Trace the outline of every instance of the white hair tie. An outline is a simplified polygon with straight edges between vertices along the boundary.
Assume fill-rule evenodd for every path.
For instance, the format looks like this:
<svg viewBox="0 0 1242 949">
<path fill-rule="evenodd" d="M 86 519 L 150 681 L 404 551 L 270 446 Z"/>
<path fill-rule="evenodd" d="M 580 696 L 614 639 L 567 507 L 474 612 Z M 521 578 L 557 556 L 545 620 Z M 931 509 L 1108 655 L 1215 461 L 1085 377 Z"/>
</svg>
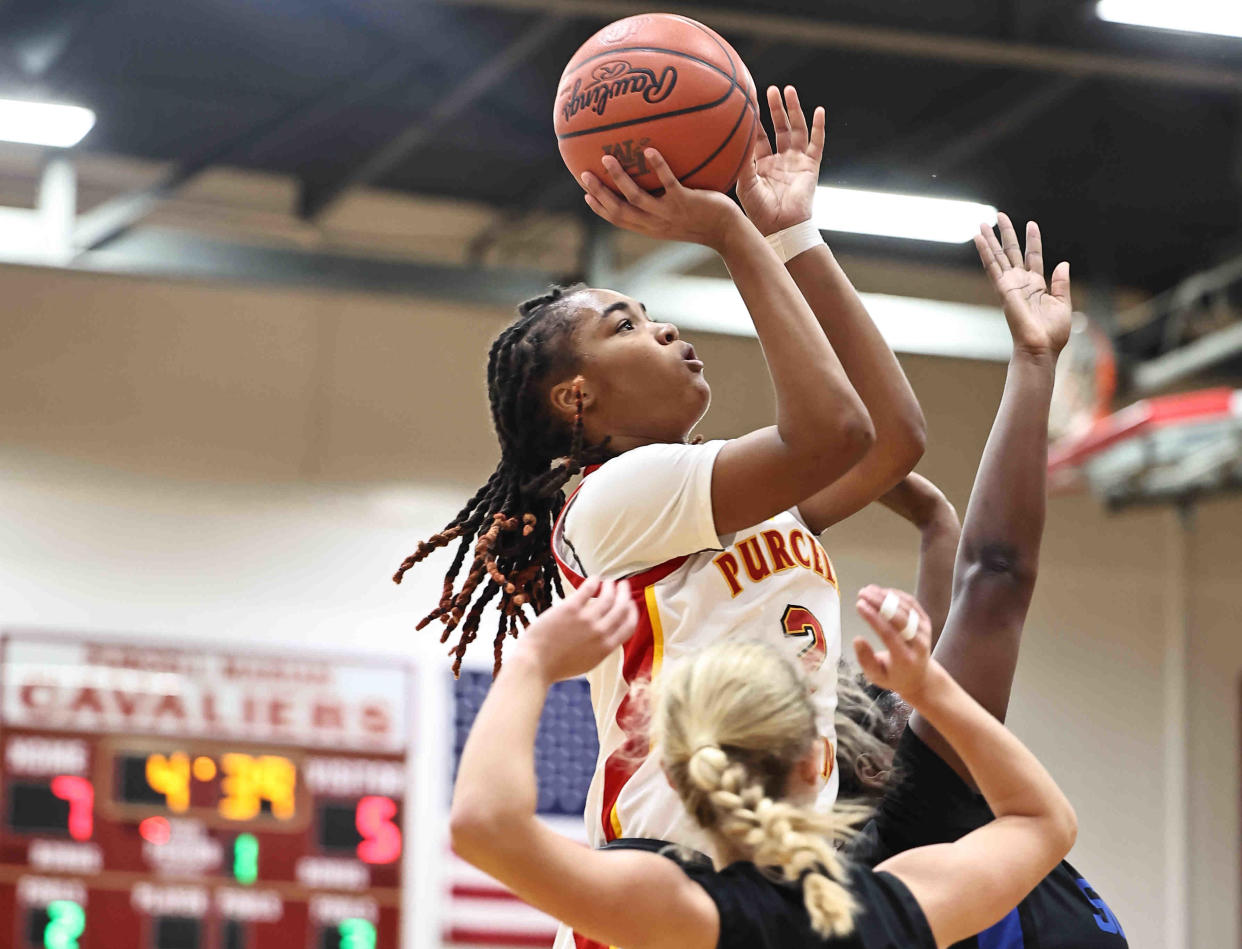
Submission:
<svg viewBox="0 0 1242 949">
<path fill-rule="evenodd" d="M 910 641 L 917 635 L 920 623 L 920 618 L 918 612 L 911 608 L 905 626 L 900 634 L 903 641 Z"/>
<path fill-rule="evenodd" d="M 900 604 L 899 598 L 894 593 L 890 591 L 885 596 L 878 611 L 881 618 L 887 621 L 891 621 L 896 614 Z"/>
</svg>

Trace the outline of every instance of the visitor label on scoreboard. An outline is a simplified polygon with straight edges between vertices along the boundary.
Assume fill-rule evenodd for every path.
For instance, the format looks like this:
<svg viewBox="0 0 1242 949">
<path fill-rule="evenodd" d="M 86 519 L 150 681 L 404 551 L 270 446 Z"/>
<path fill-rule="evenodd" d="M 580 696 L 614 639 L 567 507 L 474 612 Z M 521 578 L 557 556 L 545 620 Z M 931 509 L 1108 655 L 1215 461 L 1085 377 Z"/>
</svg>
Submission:
<svg viewBox="0 0 1242 949">
<path fill-rule="evenodd" d="M 3 668 L 3 725 L 30 729 L 186 736 L 237 737 L 252 741 L 402 753 L 407 746 L 407 678 L 405 669 L 389 664 L 282 657 L 79 641 L 17 632 L 6 637 Z"/>
</svg>

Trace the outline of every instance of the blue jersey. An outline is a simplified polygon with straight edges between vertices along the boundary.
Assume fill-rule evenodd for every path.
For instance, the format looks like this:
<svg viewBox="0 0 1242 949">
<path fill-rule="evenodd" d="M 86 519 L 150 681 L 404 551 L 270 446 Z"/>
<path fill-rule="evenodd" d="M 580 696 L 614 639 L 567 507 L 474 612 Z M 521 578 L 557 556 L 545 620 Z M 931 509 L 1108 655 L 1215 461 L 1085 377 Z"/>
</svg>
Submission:
<svg viewBox="0 0 1242 949">
<path fill-rule="evenodd" d="M 851 846 L 851 856 L 858 862 L 874 865 L 899 852 L 925 845 L 952 842 L 992 820 L 994 816 L 982 797 L 974 792 L 946 763 L 907 727 L 901 738 L 894 764 L 894 781 L 881 802 L 873 820 Z M 1063 861 L 1004 919 L 976 936 L 955 945 L 954 949 L 1125 949 L 1129 947 L 1121 923 L 1090 884 L 1070 863 Z"/>
</svg>

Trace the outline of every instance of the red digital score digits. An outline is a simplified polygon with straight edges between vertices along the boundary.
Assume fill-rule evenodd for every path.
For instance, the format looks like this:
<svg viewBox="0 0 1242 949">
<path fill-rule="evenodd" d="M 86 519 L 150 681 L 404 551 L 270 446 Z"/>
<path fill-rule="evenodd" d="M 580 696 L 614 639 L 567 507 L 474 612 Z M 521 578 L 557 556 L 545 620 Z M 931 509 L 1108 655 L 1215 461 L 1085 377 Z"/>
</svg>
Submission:
<svg viewBox="0 0 1242 949">
<path fill-rule="evenodd" d="M 88 841 L 93 833 L 93 820 L 94 788 L 90 781 L 78 776 L 61 775 L 51 779 L 50 788 L 53 795 L 69 803 L 68 830 L 73 840 Z"/>
<path fill-rule="evenodd" d="M 301 647 L 261 654 L 227 644 L 185 645 L 174 634 L 150 641 L 82 637 L 45 630 L 0 631 L 0 890 L 0 949 L 397 949 L 410 899 L 403 885 L 405 833 L 416 834 L 409 773 L 416 678 L 404 657 L 318 656 Z"/>
<path fill-rule="evenodd" d="M 398 808 L 391 798 L 381 796 L 366 796 L 358 800 L 355 819 L 356 828 L 363 840 L 356 846 L 359 859 L 368 864 L 385 864 L 394 862 L 400 855 L 402 844 L 401 830 L 392 821 Z"/>
</svg>

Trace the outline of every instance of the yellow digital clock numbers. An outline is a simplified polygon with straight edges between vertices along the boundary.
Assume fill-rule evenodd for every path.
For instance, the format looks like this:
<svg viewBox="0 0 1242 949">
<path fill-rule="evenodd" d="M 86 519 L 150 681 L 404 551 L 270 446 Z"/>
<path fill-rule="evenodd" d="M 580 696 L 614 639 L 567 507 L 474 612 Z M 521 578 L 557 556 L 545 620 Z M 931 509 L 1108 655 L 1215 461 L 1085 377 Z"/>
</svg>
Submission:
<svg viewBox="0 0 1242 949">
<path fill-rule="evenodd" d="M 192 760 L 188 754 L 178 751 L 167 755 L 151 754 L 146 757 L 145 772 L 146 780 L 151 789 L 164 796 L 168 808 L 175 813 L 184 813 L 190 808 L 191 779 L 206 783 L 221 775 L 220 788 L 221 796 L 216 808 L 221 817 L 234 821 L 248 821 L 259 815 L 264 801 L 268 802 L 272 816 L 280 820 L 293 819 L 296 811 L 297 768 L 290 759 L 277 755 L 221 754 L 218 768 L 212 757 L 198 756 Z"/>
</svg>

